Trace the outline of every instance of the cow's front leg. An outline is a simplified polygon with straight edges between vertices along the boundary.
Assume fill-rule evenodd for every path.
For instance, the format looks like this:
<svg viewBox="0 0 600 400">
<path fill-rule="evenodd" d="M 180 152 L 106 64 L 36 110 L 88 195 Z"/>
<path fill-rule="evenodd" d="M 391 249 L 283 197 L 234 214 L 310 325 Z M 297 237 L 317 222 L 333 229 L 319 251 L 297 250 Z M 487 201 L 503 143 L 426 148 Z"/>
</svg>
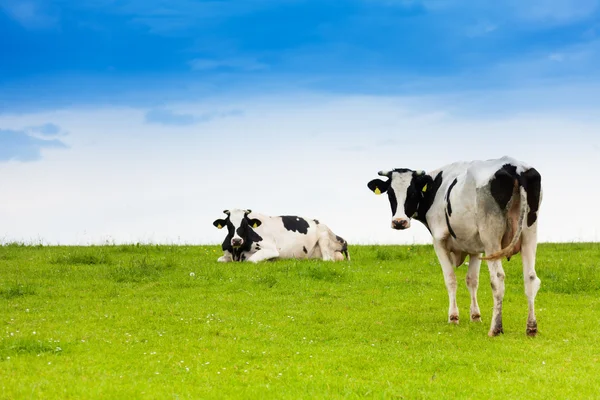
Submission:
<svg viewBox="0 0 600 400">
<path fill-rule="evenodd" d="M 456 300 L 457 282 L 453 264 L 451 260 L 449 252 L 445 247 L 443 242 L 434 239 L 433 243 L 436 254 L 441 265 L 447 290 L 448 291 L 449 301 L 448 322 L 458 324 L 459 322 L 459 313 Z"/>
<path fill-rule="evenodd" d="M 232 255 L 229 251 L 225 251 L 223 256 L 219 257 L 217 261 L 220 262 L 229 262 L 233 261 Z"/>
<path fill-rule="evenodd" d="M 470 293 L 471 297 L 470 315 L 471 321 L 481 322 L 481 318 L 480 309 L 478 303 L 477 295 L 480 271 L 481 259 L 479 254 L 471 254 L 469 257 L 468 271 L 466 277 L 466 284 Z"/>
<path fill-rule="evenodd" d="M 503 270 L 501 260 L 487 260 L 490 274 L 490 279 L 493 297 L 494 306 L 490 330 L 488 334 L 490 336 L 496 336 L 503 333 L 502 318 L 502 308 L 503 298 L 505 290 L 505 286 L 504 282 L 505 278 L 505 274 Z"/>
<path fill-rule="evenodd" d="M 261 261 L 279 257 L 279 252 L 275 249 L 262 248 L 250 256 L 247 260 L 248 261 L 252 262 L 257 263 Z"/>
</svg>

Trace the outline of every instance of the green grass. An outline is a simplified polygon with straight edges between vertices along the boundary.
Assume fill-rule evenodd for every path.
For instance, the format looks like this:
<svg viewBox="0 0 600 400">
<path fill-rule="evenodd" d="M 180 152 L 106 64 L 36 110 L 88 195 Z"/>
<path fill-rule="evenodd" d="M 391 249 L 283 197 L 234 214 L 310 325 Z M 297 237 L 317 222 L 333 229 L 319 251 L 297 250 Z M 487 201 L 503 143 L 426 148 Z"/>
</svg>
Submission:
<svg viewBox="0 0 600 400">
<path fill-rule="evenodd" d="M 504 336 L 488 338 L 492 304 L 487 268 L 483 264 L 479 294 L 483 324 L 469 323 L 469 295 L 464 282 L 466 267 L 458 268 L 461 323 L 457 326 L 447 324 L 447 295 L 440 268 L 431 246 L 350 246 L 352 262 L 288 261 L 220 264 L 215 261 L 220 254 L 217 246 L 161 246 L 31 247 L 15 245 L 0 246 L 0 392 L 1 399 L 149 398 L 158 399 L 284 398 L 288 399 L 353 398 L 592 399 L 600 396 L 600 244 L 544 244 L 539 246 L 537 270 L 543 284 L 537 298 L 538 338 L 525 336 L 527 308 L 523 287 L 520 255 L 503 264 L 507 275 L 504 311 Z"/>
</svg>

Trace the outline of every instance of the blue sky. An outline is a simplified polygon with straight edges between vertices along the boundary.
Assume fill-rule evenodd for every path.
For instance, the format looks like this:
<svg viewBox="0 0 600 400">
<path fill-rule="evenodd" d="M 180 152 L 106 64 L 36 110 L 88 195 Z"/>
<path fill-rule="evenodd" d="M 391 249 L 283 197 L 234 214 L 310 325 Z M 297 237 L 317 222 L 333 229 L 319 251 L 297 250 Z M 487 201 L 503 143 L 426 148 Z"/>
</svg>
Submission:
<svg viewBox="0 0 600 400">
<path fill-rule="evenodd" d="M 161 94 L 165 99 L 179 100 L 222 92 L 305 89 L 354 93 L 437 93 L 469 88 L 482 89 L 530 86 L 560 80 L 580 81 L 598 80 L 600 10 L 597 0 L 533 0 L 526 3 L 514 0 L 502 2 L 424 0 L 275 1 L 267 0 L 228 1 L 158 0 L 0 0 L 0 54 L 0 104 L 5 109 L 71 105 L 75 102 L 109 102 L 150 103 L 149 94 Z"/>
<path fill-rule="evenodd" d="M 136 241 L 141 237 L 162 240 L 218 241 L 220 232 L 212 232 L 213 211 L 229 207 L 253 208 L 265 212 L 306 213 L 330 220 L 349 231 L 350 239 L 368 242 L 427 241 L 427 232 L 416 227 L 414 235 L 383 231 L 387 226 L 387 207 L 372 199 L 363 187 L 374 171 L 396 167 L 431 169 L 455 160 L 490 158 L 509 154 L 548 169 L 550 211 L 559 212 L 566 199 L 559 189 L 564 172 L 556 168 L 558 158 L 585 171 L 599 164 L 600 95 L 600 0 L 463 1 L 423 0 L 355 0 L 347 1 L 255 0 L 241 1 L 145 0 L 0 0 L 0 185 L 13 187 L 0 218 L 1 236 L 26 240 L 36 237 L 67 243 L 110 237 Z M 545 240 L 600 240 L 597 230 L 584 224 L 593 211 L 593 194 L 570 221 L 567 231 L 554 219 L 545 232 Z M 251 182 L 239 182 L 238 175 L 250 166 L 260 172 Z M 358 210 L 364 211 L 361 230 L 344 218 Z M 355 176 L 332 179 L 329 172 L 348 168 Z M 312 193 L 311 185 L 321 188 L 310 202 L 291 193 Z M 42 200 L 32 188 L 37 183 L 55 202 Z M 576 176 L 582 184 L 596 177 L 585 172 Z M 176 219 L 190 222 L 188 227 L 171 226 Z M 270 181 L 279 181 L 280 191 L 273 190 Z M 172 193 L 155 192 L 162 185 Z"/>
</svg>

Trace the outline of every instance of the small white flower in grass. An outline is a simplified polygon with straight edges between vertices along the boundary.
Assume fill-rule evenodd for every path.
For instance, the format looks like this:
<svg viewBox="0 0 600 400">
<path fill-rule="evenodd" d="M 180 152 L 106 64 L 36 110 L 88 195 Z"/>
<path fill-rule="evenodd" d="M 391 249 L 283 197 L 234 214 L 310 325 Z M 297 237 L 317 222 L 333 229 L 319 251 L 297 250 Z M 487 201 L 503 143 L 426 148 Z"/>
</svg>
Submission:
<svg viewBox="0 0 600 400">
<path fill-rule="evenodd" d="M 191 277 L 195 277 L 195 273 L 194 272 L 190 272 L 189 276 Z"/>
<path fill-rule="evenodd" d="M 8 360 L 10 360 L 10 356 L 9 356 L 5 358 Z"/>
<path fill-rule="evenodd" d="M 205 365 L 209 365 L 210 363 L 211 362 L 206 362 Z"/>
<path fill-rule="evenodd" d="M 282 373 L 277 374 L 280 376 L 282 376 Z"/>
<path fill-rule="evenodd" d="M 545 365 L 546 364 L 545 361 L 542 361 L 542 364 Z"/>
<path fill-rule="evenodd" d="M 27 312 L 29 312 L 29 309 L 24 310 Z"/>
<path fill-rule="evenodd" d="M 222 372 L 218 371 L 217 370 L 217 374 L 220 374 Z"/>
<path fill-rule="evenodd" d="M 48 362 L 48 365 L 51 365 L 51 362 Z"/>
<path fill-rule="evenodd" d="M 155 372 L 156 375 L 160 374 L 158 373 L 160 372 Z"/>
<path fill-rule="evenodd" d="M 62 351 L 62 348 L 60 347 L 56 347 L 55 351 L 58 351 L 56 352 L 61 351 Z"/>
<path fill-rule="evenodd" d="M 36 335 L 36 331 L 33 331 L 32 334 L 35 335 Z"/>
<path fill-rule="evenodd" d="M 188 367 L 184 368 L 187 369 L 185 370 L 189 372 L 190 369 Z"/>
</svg>

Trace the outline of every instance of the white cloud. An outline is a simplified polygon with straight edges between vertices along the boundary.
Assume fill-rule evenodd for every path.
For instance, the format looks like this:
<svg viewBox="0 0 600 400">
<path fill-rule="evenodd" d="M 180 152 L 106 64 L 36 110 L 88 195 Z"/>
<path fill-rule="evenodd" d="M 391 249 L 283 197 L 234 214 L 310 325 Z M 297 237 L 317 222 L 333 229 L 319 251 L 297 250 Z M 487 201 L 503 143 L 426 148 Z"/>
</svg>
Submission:
<svg viewBox="0 0 600 400">
<path fill-rule="evenodd" d="M 535 21 L 564 22 L 568 22 L 582 19 L 587 17 L 599 9 L 600 0 L 579 0 L 575 1 L 569 0 L 535 0 L 523 1 L 511 0 L 510 3 L 516 16 L 523 19 Z"/>
<path fill-rule="evenodd" d="M 55 27 L 59 19 L 55 16 L 50 14 L 47 10 L 43 9 L 39 2 L 28 0 L 19 0 L 15 1 L 7 0 L 0 0 L 0 9 L 4 10 L 9 16 L 26 28 L 31 29 L 43 29 Z"/>
<path fill-rule="evenodd" d="M 224 208 L 248 208 L 270 214 L 296 214 L 319 219 L 352 243 L 429 243 L 428 231 L 416 222 L 409 231 L 397 232 L 389 228 L 390 213 L 387 198 L 374 196 L 365 186 L 382 168 L 405 167 L 430 170 L 456 160 L 485 159 L 508 154 L 532 164 L 542 173 L 545 193 L 540 219 L 540 237 L 542 241 L 600 240 L 600 232 L 590 221 L 600 220 L 596 203 L 600 190 L 588 182 L 595 182 L 595 173 L 600 167 L 597 132 L 600 128 L 597 110 L 583 116 L 570 110 L 536 110 L 498 118 L 457 115 L 453 110 L 466 98 L 478 102 L 474 95 L 450 102 L 410 98 L 313 96 L 290 94 L 282 97 L 234 99 L 168 107 L 183 114 L 193 109 L 232 108 L 245 111 L 236 118 L 222 118 L 205 125 L 163 127 L 144 124 L 145 110 L 125 109 L 80 110 L 28 115 L 0 116 L 0 125 L 14 129 L 51 120 L 68 130 L 70 151 L 49 153 L 42 162 L 27 164 L 8 163 L 0 165 L 0 186 L 12 188 L 4 194 L 0 218 L 0 239 L 29 240 L 41 238 L 50 243 L 100 243 L 105 240 L 201 243 L 220 243 L 223 233 L 210 225 Z M 525 104 L 534 104 L 535 95 L 505 94 L 497 96 L 501 103 L 520 97 Z M 573 202 L 573 188 L 585 188 L 585 192 L 577 196 L 577 207 L 568 206 Z"/>
</svg>

